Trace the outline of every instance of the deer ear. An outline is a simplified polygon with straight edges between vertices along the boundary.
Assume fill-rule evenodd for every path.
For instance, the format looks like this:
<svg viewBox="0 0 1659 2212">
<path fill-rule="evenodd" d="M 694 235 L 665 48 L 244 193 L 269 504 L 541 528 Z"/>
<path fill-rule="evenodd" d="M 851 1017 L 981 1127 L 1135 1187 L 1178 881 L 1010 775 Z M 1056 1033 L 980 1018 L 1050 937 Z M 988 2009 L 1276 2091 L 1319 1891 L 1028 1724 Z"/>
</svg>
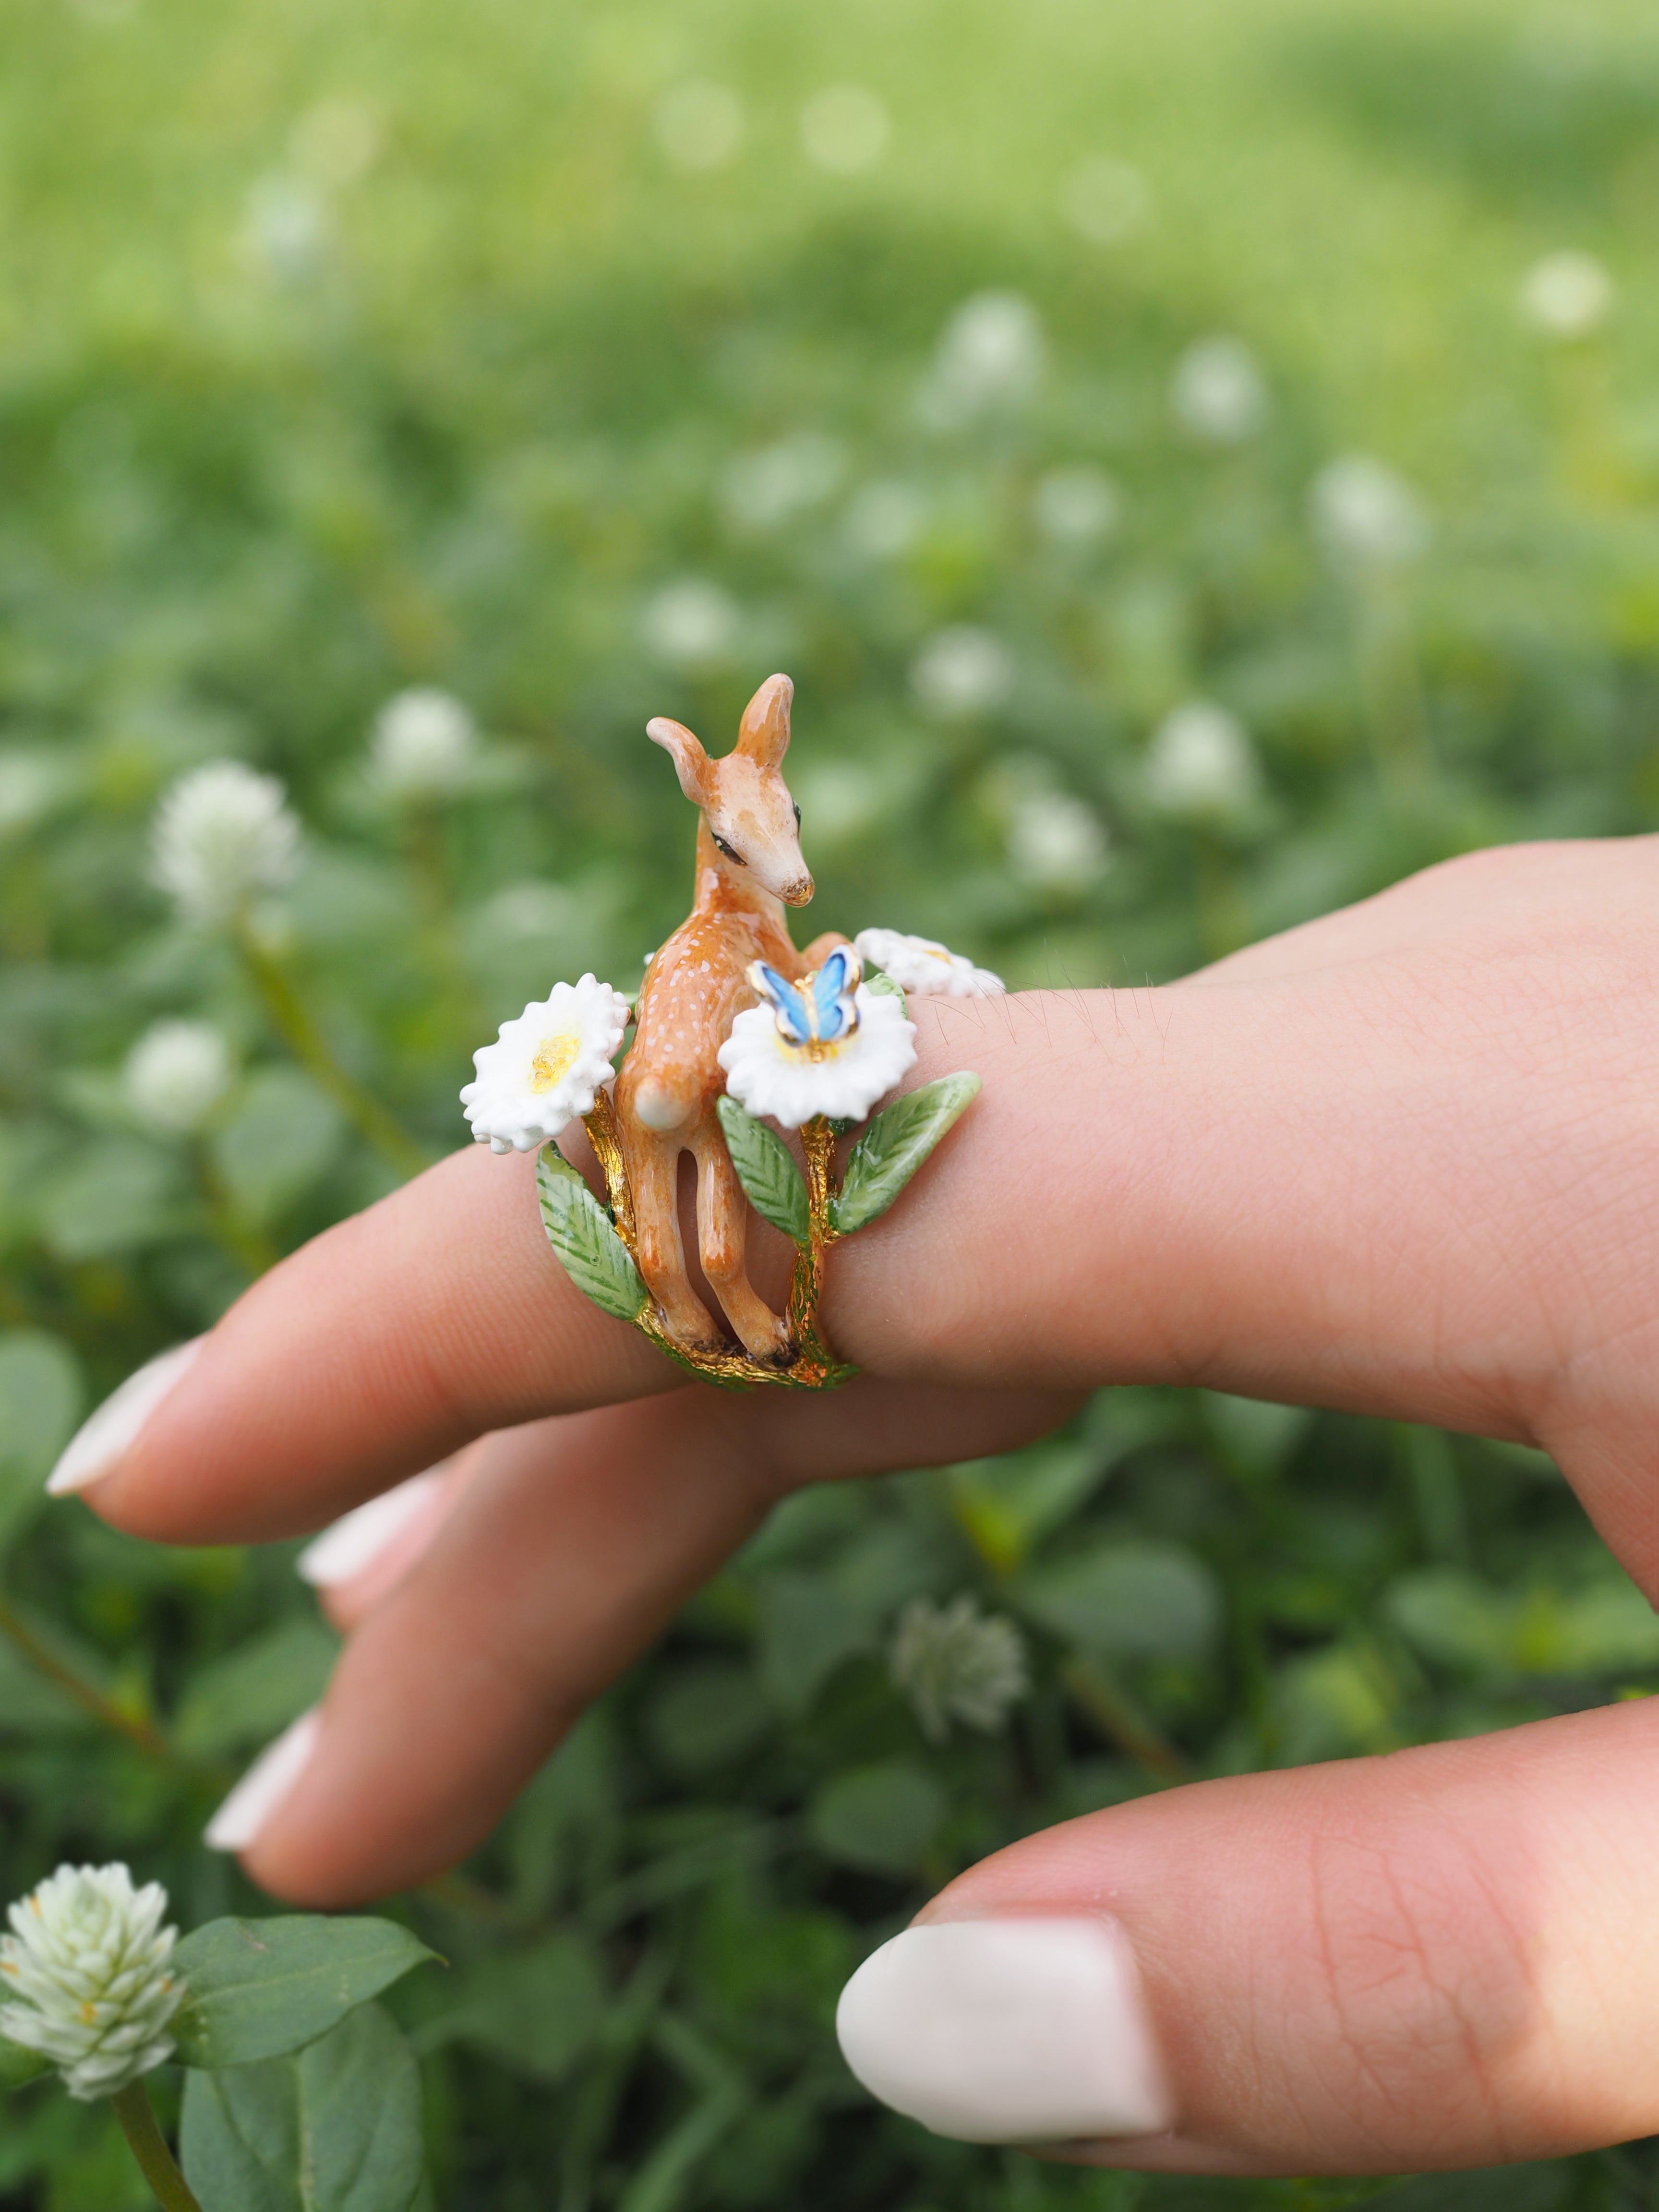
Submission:
<svg viewBox="0 0 1659 2212">
<path fill-rule="evenodd" d="M 647 725 L 647 736 L 672 756 L 683 793 L 696 805 L 706 805 L 710 793 L 709 763 L 700 740 L 684 726 L 668 718 L 658 717 Z"/>
<path fill-rule="evenodd" d="M 787 675 L 776 674 L 768 678 L 753 696 L 743 715 L 736 750 L 765 768 L 775 768 L 781 761 L 789 743 L 793 683 Z"/>
</svg>

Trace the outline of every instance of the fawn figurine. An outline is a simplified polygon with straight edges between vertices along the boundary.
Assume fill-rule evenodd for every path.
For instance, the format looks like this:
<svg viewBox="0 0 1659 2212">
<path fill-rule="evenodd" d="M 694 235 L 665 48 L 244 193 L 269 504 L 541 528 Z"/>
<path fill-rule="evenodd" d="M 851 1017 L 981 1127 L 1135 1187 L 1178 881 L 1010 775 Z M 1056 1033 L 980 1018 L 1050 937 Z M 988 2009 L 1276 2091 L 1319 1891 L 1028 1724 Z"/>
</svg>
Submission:
<svg viewBox="0 0 1659 2212">
<path fill-rule="evenodd" d="M 635 1040 L 615 1084 L 615 1115 L 631 1194 L 637 1267 L 671 1339 L 689 1352 L 714 1350 L 722 1333 L 689 1281 L 678 1216 L 678 1159 L 688 1152 L 696 1162 L 698 1243 L 702 1271 L 750 1358 L 784 1368 L 796 1353 L 789 1326 L 750 1285 L 744 1260 L 747 1203 L 724 1140 L 715 1104 L 726 1083 L 717 1055 L 737 1014 L 757 1001 L 747 970 L 759 960 L 793 981 L 813 971 L 845 938 L 828 932 L 799 952 L 791 940 L 784 909 L 807 904 L 815 888 L 800 852 L 799 817 L 781 772 L 789 738 L 793 684 L 781 673 L 763 683 L 744 712 L 734 750 L 712 760 L 696 737 L 678 723 L 659 717 L 647 725 L 647 735 L 672 756 L 683 793 L 699 810 L 693 912 L 652 958 L 636 1003 Z"/>
</svg>

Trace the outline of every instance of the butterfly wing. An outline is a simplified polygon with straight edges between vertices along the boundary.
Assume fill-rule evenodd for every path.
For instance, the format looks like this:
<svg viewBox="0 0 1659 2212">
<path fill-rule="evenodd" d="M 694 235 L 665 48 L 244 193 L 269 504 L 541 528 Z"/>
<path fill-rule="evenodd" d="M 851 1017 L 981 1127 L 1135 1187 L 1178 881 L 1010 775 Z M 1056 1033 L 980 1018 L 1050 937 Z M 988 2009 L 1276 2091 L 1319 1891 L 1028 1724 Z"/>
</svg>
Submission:
<svg viewBox="0 0 1659 2212">
<path fill-rule="evenodd" d="M 752 988 L 773 1009 L 780 1033 L 791 1043 L 805 1045 L 818 1034 L 814 1026 L 814 1006 L 803 991 L 764 961 L 752 962 L 747 974 Z"/>
<path fill-rule="evenodd" d="M 844 945 L 833 951 L 816 975 L 811 979 L 816 1034 L 826 1042 L 834 1042 L 858 1025 L 854 994 L 861 979 L 861 964 L 854 950 Z"/>
</svg>

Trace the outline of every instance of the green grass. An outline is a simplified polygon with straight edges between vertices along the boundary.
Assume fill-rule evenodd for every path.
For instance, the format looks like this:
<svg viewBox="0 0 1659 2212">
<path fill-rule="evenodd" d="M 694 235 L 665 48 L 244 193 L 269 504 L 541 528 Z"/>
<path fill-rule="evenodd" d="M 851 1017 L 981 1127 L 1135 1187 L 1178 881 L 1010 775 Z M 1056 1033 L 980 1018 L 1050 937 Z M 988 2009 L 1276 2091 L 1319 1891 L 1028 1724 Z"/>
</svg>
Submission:
<svg viewBox="0 0 1659 2212">
<path fill-rule="evenodd" d="M 818 927 L 885 921 L 938 933 L 1024 982 L 1158 978 L 1474 843 L 1649 827 L 1659 805 L 1655 252 L 1659 41 L 1635 1 L 1547 15 L 1471 0 L 865 6 L 270 5 L 11 0 L 0 27 L 0 1540 L 12 1599 L 167 1756 L 67 1707 L 0 1638 L 0 1875 L 14 1895 L 66 1856 L 125 1856 L 194 1919 L 251 1899 L 194 1838 L 224 1781 L 314 1690 L 328 1656 L 289 1553 L 149 1551 L 34 1494 L 73 1407 L 222 1311 L 265 1245 L 284 1249 L 385 1188 L 386 1170 L 294 1070 L 224 948 L 177 928 L 147 878 L 147 822 L 179 771 L 228 751 L 281 773 L 308 822 L 312 860 L 286 911 L 287 957 L 342 1059 L 432 1147 L 454 1143 L 470 1048 L 530 994 L 591 964 L 623 988 L 683 908 L 690 816 L 642 723 L 666 711 L 723 746 L 755 682 L 788 668 Z M 1576 1706 L 1659 1681 L 1656 1635 L 1546 1464 L 1477 1442 L 1171 1392 L 1104 1398 L 1058 1453 L 793 1503 L 580 1732 L 467 1873 L 477 1889 L 406 1904 L 459 1978 L 421 2004 L 438 2203 L 659 2212 L 790 2203 L 828 2212 L 1334 2206 L 1340 2187 L 1125 2180 L 944 2145 L 869 2108 L 838 2064 L 828 2017 L 849 1966 L 957 1865 L 1023 1832 L 1167 1779 L 1377 1748 Z M 927 1743 L 883 1657 L 906 1600 L 968 1589 L 1024 1623 L 1036 1685 L 1006 1735 Z M 214 1018 L 245 1066 L 202 1185 L 186 1150 L 131 1127 L 108 1078 L 152 1018 Z M 397 818 L 362 773 L 366 730 L 386 696 L 416 680 L 450 686 L 481 718 L 489 772 L 441 818 Z M 120 2212 L 143 2201 L 100 2118 L 31 2092 L 0 2129 L 0 2202 L 66 2212 Z M 930 429 L 915 399 L 957 307 L 988 289 L 1027 299 L 1045 333 L 1046 372 L 1026 403 Z M 1386 578 L 1340 573 L 1309 526 L 1309 486 L 1335 454 L 1376 453 L 1414 485 L 1435 526 L 1424 556 Z M 1159 811 L 1145 767 L 1156 725 L 1194 696 L 1241 717 L 1260 768 L 1255 799 L 1206 823 Z M 1645 2205 L 1650 2163 L 1636 2151 L 1389 2193 L 1399 2211 Z M 1206 447 L 1171 416 L 1170 376 L 1194 339 L 1244 338 L 1271 399 L 1258 435 Z M 1161 1641 L 1103 1607 L 1082 1649 L 1043 1572 L 1097 1546 L 1105 1589 L 1150 1546 L 1189 1602 Z M 1599 253 L 1621 288 L 1605 335 L 1553 349 L 1516 318 L 1522 275 L 1563 246 Z M 797 133 L 803 100 L 849 80 L 879 94 L 895 126 L 886 160 L 851 178 L 812 168 Z M 728 166 L 689 174 L 665 159 L 653 122 L 665 92 L 701 76 L 741 94 L 748 133 Z M 964 623 L 1002 641 L 1012 688 L 982 711 L 941 720 L 911 686 L 927 641 Z M 810 434 L 835 461 L 775 529 L 732 517 L 732 464 Z M 1105 156 L 1143 173 L 1151 213 L 1115 245 L 1082 240 L 1058 210 L 1079 162 Z M 1043 882 L 1013 865 L 1033 799 L 1106 826 L 1110 868 Z M 1121 520 L 1097 545 L 1057 546 L 1034 519 L 1047 473 L 1086 465 L 1117 483 Z M 703 665 L 652 648 L 651 606 L 689 579 L 728 595 L 731 635 Z M 848 534 L 870 484 L 907 488 L 915 533 L 884 556 Z M 547 1947 L 528 2030 L 498 1976 L 526 1945 Z M 5 781 L 48 763 L 52 804 L 8 823 Z M 875 1802 L 892 1814 L 883 1857 L 847 1849 Z"/>
</svg>

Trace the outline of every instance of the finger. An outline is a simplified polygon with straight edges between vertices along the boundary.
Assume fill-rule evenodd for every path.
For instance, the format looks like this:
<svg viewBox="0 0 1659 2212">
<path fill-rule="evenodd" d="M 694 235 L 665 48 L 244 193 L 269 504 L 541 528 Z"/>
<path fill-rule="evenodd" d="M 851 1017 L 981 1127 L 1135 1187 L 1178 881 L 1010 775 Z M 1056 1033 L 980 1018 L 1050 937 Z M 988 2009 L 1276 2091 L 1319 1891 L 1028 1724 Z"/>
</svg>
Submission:
<svg viewBox="0 0 1659 2212">
<path fill-rule="evenodd" d="M 382 1601 L 430 1547 L 478 1463 L 480 1448 L 476 1444 L 441 1466 L 410 1478 L 343 1516 L 309 1544 L 295 1561 L 295 1571 L 315 1589 L 325 1614 L 337 1629 L 349 1631 Z"/>
<path fill-rule="evenodd" d="M 1015 1845 L 963 1876 L 853 1978 L 842 1997 L 840 2028 L 850 2063 L 873 2093 L 942 2132 L 978 2141 L 1070 2140 L 1078 2157 L 1129 2167 L 1261 2174 L 1358 2173 L 1469 2166 L 1551 2156 L 1646 2135 L 1659 2128 L 1659 2085 L 1650 2059 L 1659 1936 L 1651 1909 L 1651 1839 L 1659 1814 L 1659 1703 L 1648 1700 L 1374 1759 L 1192 1785 L 1076 1821 Z"/>
<path fill-rule="evenodd" d="M 252 1876 L 285 1898 L 333 1905 L 385 1893 L 447 1868 L 481 1839 L 589 1700 L 637 1655 L 684 1600 L 756 1527 L 779 1494 L 805 1481 L 927 1464 L 1014 1446 L 1066 1417 L 1073 1401 L 1032 1394 L 971 1395 L 863 1381 L 823 1400 L 791 1393 L 738 1401 L 697 1387 L 636 1405 L 531 1425 L 484 1440 L 435 1540 L 356 1632 L 341 1662 L 318 1722 L 301 1731 L 300 1759 L 279 1752 L 273 1788 L 255 1771 L 252 1790 L 209 1832 L 210 1839 L 244 1851 Z"/>
</svg>

